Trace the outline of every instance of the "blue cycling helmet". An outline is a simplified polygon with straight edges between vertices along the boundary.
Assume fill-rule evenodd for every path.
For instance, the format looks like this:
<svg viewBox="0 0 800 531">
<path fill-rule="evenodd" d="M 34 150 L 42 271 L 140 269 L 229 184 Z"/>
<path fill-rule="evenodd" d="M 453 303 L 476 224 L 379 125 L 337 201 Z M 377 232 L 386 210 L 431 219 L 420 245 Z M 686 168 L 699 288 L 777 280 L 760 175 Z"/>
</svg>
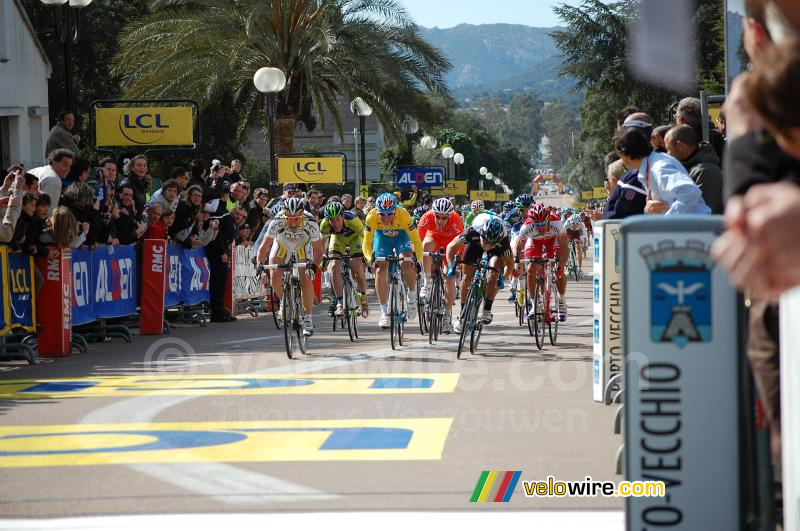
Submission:
<svg viewBox="0 0 800 531">
<path fill-rule="evenodd" d="M 413 216 L 418 219 L 428 211 L 431 209 L 426 205 L 422 205 L 422 206 L 416 208 L 413 213 Z"/>
<path fill-rule="evenodd" d="M 510 201 L 506 201 L 503 205 L 503 212 L 507 212 L 514 208 L 515 204 L 514 202 Z"/>
<path fill-rule="evenodd" d="M 383 193 L 377 198 L 375 203 L 375 207 L 380 214 L 389 214 L 394 213 L 397 207 L 397 203 L 396 199 L 394 195 L 390 193 Z"/>
<path fill-rule="evenodd" d="M 479 231 L 481 239 L 485 242 L 491 244 L 495 244 L 507 236 L 507 231 L 505 223 L 498 217 L 493 216 L 488 219 Z"/>
</svg>

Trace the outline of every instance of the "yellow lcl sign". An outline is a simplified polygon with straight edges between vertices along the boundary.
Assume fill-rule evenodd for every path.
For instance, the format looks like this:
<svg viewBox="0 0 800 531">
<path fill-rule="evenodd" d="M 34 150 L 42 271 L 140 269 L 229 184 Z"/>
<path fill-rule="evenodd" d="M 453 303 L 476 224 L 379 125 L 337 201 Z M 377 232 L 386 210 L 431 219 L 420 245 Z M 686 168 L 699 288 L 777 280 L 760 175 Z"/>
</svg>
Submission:
<svg viewBox="0 0 800 531">
<path fill-rule="evenodd" d="M 174 107 L 117 107 L 97 108 L 95 118 L 95 143 L 97 147 L 156 146 L 189 146 L 194 144 L 194 121 L 193 108 L 186 106 Z"/>
<path fill-rule="evenodd" d="M 344 180 L 344 159 L 340 157 L 277 157 L 278 165 L 277 170 L 279 183 L 285 183 L 289 182 L 310 184 L 329 183 L 341 184 Z"/>
</svg>

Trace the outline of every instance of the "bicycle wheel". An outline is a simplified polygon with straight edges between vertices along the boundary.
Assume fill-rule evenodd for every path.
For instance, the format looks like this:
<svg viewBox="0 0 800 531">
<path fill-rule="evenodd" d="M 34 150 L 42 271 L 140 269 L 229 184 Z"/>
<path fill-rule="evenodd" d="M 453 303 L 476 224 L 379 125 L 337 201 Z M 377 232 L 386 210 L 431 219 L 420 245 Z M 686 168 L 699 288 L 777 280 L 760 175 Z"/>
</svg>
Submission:
<svg viewBox="0 0 800 531">
<path fill-rule="evenodd" d="M 421 335 L 427 335 L 429 330 L 429 325 L 427 311 L 427 305 L 420 296 L 421 288 L 422 284 L 421 279 L 421 275 L 417 275 L 416 290 L 417 298 L 416 300 L 419 325 Z"/>
<path fill-rule="evenodd" d="M 295 286 L 294 290 L 295 308 L 295 330 L 300 350 L 303 354 L 307 354 L 307 347 L 308 337 L 303 332 L 301 322 L 305 315 L 305 314 L 302 302 L 301 291 L 299 286 Z"/>
<path fill-rule="evenodd" d="M 440 287 L 441 286 L 439 276 L 435 276 L 431 279 L 432 287 L 426 310 L 427 315 L 429 332 L 428 335 L 429 344 L 433 344 L 433 342 L 438 340 L 439 331 L 441 324 L 441 317 L 439 313 L 442 306 Z"/>
<path fill-rule="evenodd" d="M 475 287 L 473 283 L 469 288 L 465 304 L 460 317 L 461 321 L 461 330 L 457 355 L 457 359 L 461 359 L 461 355 L 467 338 L 471 336 L 472 327 L 474 327 L 477 316 L 477 309 L 479 301 L 478 302 L 475 296 Z"/>
<path fill-rule="evenodd" d="M 397 341 L 397 329 L 399 325 L 399 319 L 397 305 L 396 290 L 396 286 L 390 277 L 389 291 L 390 313 L 390 330 L 391 346 L 393 350 L 396 350 L 399 345 Z"/>
<path fill-rule="evenodd" d="M 528 296 L 527 283 L 527 276 L 520 275 L 519 281 L 520 285 L 517 289 L 523 291 L 523 302 L 521 306 L 519 303 L 519 297 L 516 298 L 514 304 L 518 311 L 519 326 L 523 326 L 527 319 Z"/>
<path fill-rule="evenodd" d="M 268 298 L 273 320 L 274 323 L 277 329 L 281 329 L 282 324 L 278 314 L 279 313 L 280 301 L 277 300 L 274 293 L 274 290 L 270 287 L 266 296 Z"/>
<path fill-rule="evenodd" d="M 287 354 L 290 359 L 294 359 L 294 330 L 293 330 L 295 318 L 294 311 L 292 294 L 291 293 L 292 289 L 289 285 L 284 287 L 283 304 L 283 319 L 284 325 L 283 327 L 285 343 Z"/>
<path fill-rule="evenodd" d="M 535 289 L 534 304 L 534 317 L 533 321 L 534 335 L 537 347 L 540 351 L 543 349 L 545 329 L 545 313 L 543 295 L 543 287 L 541 283 L 537 281 Z"/>
<path fill-rule="evenodd" d="M 355 342 L 357 336 L 356 329 L 356 323 L 357 313 L 356 306 L 353 295 L 353 290 L 352 286 L 348 280 L 345 280 L 343 292 L 344 294 L 344 317 L 346 321 L 349 335 L 351 342 Z"/>
<path fill-rule="evenodd" d="M 577 255 L 575 246 L 574 241 L 571 241 L 570 250 L 571 270 L 574 276 L 576 284 L 580 279 L 578 264 Z"/>
<path fill-rule="evenodd" d="M 400 346 L 403 346 L 405 324 L 407 317 L 407 311 L 406 307 L 407 301 L 407 289 L 406 289 L 402 279 L 398 280 L 398 288 L 397 293 L 398 299 L 397 304 L 399 313 L 398 326 L 398 342 Z"/>
<path fill-rule="evenodd" d="M 558 334 L 559 319 L 558 319 L 560 307 L 559 298 L 551 293 L 547 297 L 552 299 L 550 304 L 551 310 L 551 318 L 548 323 L 548 329 L 550 342 L 552 346 L 556 345 Z"/>
</svg>

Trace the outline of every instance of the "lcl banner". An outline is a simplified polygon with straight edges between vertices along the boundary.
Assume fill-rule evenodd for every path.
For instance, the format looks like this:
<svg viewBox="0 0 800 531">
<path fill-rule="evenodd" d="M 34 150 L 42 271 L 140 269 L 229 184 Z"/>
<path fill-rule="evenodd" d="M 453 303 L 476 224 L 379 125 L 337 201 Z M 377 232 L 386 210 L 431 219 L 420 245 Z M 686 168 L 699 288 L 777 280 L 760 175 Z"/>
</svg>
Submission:
<svg viewBox="0 0 800 531">
<path fill-rule="evenodd" d="M 187 105 L 178 106 L 124 107 L 96 107 L 95 112 L 95 147 L 146 147 L 169 146 L 189 146 L 194 144 L 195 118 L 194 107 Z"/>
</svg>

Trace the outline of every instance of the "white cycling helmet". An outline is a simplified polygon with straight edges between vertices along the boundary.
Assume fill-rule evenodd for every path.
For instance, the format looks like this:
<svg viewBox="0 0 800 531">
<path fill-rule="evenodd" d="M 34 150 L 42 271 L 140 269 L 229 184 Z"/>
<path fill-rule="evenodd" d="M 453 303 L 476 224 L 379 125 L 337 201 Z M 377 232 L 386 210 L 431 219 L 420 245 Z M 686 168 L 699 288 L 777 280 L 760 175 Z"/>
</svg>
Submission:
<svg viewBox="0 0 800 531">
<path fill-rule="evenodd" d="M 432 205 L 432 209 L 435 214 L 445 215 L 450 214 L 455 210 L 452 203 L 449 199 L 445 198 L 439 198 L 434 201 Z"/>
</svg>

